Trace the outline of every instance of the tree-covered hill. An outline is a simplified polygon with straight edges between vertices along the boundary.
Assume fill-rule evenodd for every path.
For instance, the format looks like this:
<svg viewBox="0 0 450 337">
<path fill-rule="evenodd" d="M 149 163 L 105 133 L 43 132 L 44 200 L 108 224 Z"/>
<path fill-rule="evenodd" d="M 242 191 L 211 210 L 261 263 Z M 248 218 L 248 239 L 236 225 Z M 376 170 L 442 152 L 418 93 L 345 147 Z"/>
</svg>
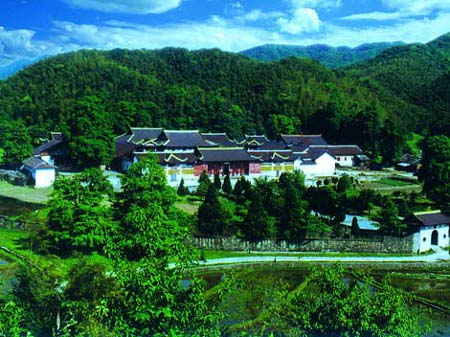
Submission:
<svg viewBox="0 0 450 337">
<path fill-rule="evenodd" d="M 285 58 L 292 57 L 306 58 L 316 60 L 322 64 L 332 69 L 350 65 L 356 63 L 375 57 L 385 50 L 394 46 L 403 45 L 403 42 L 394 42 L 392 43 L 372 43 L 364 44 L 354 48 L 344 46 L 336 47 L 321 44 L 306 46 L 267 44 L 242 51 L 241 53 L 252 58 L 262 61 L 277 61 Z"/>
<path fill-rule="evenodd" d="M 441 124 L 443 119 L 450 121 L 448 106 L 448 95 L 450 91 L 448 77 L 450 66 L 450 34 L 446 34 L 426 44 L 416 44 L 396 47 L 386 50 L 378 56 L 370 60 L 350 67 L 345 70 L 347 74 L 360 78 L 366 78 L 376 82 L 401 99 L 429 111 L 427 115 L 428 125 Z M 429 131 L 433 133 L 438 133 L 442 131 L 441 127 L 436 129 L 432 127 Z"/>
<path fill-rule="evenodd" d="M 420 84 L 429 86 L 441 75 L 445 65 L 444 47 L 404 46 L 386 51 L 365 66 L 372 72 L 361 66 L 343 70 L 331 70 L 318 62 L 306 59 L 290 58 L 275 62 L 261 62 L 242 55 L 224 52 L 217 49 L 192 51 L 172 48 L 151 51 L 145 50 L 80 51 L 56 56 L 39 62 L 0 83 L 0 113 L 2 129 L 13 130 L 10 137 L 0 138 L 0 148 L 6 148 L 5 144 L 19 127 L 27 127 L 32 140 L 47 136 L 49 130 L 62 130 L 66 138 L 80 144 L 123 133 L 131 126 L 161 126 L 167 128 L 225 131 L 232 137 L 239 137 L 246 133 L 264 133 L 272 137 L 279 133 L 309 132 L 322 133 L 329 141 L 339 143 L 356 143 L 374 157 L 379 156 L 390 162 L 400 153 L 406 135 L 413 131 L 427 133 L 429 109 L 435 109 L 431 104 L 419 105 L 407 95 L 389 85 L 391 78 L 385 78 L 384 72 L 390 73 L 410 59 L 420 62 L 435 71 L 419 75 L 414 67 L 399 75 L 403 87 L 416 87 Z M 101 143 L 93 147 L 109 156 L 110 152 Z"/>
</svg>

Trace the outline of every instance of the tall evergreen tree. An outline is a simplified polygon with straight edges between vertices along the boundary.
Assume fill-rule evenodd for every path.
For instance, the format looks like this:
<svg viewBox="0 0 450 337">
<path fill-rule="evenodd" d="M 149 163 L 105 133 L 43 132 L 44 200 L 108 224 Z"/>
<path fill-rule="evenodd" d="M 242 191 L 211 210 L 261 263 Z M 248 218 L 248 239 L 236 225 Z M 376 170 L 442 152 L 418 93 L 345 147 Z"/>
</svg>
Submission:
<svg viewBox="0 0 450 337">
<path fill-rule="evenodd" d="M 220 179 L 220 175 L 219 172 L 216 172 L 214 176 L 214 186 L 218 192 L 221 189 L 222 183 Z"/>
<path fill-rule="evenodd" d="M 203 235 L 210 236 L 220 236 L 226 231 L 227 227 L 227 219 L 225 211 L 221 205 L 217 195 L 217 192 L 213 184 L 209 184 L 205 199 L 200 207 L 199 206 L 197 217 L 198 217 L 197 228 L 199 232 Z"/>
<path fill-rule="evenodd" d="M 436 202 L 437 206 L 445 210 L 450 212 L 450 138 L 442 135 L 428 138 L 424 143 L 423 148 L 422 166 L 419 173 L 419 178 L 423 183 L 423 189 L 429 198 Z"/>
<path fill-rule="evenodd" d="M 182 178 L 180 182 L 180 184 L 177 190 L 177 194 L 180 196 L 188 195 L 189 194 L 189 190 L 184 184 L 184 179 Z"/>
<path fill-rule="evenodd" d="M 207 192 L 208 188 L 211 183 L 209 176 L 206 171 L 203 171 L 199 178 L 198 183 L 197 190 L 196 188 L 196 193 L 201 196 L 205 196 Z"/>
<path fill-rule="evenodd" d="M 268 238 L 271 231 L 270 225 L 271 226 L 269 217 L 267 212 L 263 204 L 261 195 L 259 193 L 253 192 L 251 197 L 251 201 L 248 210 L 247 214 L 243 222 L 242 230 L 244 235 L 247 240 L 256 242 Z"/>
<path fill-rule="evenodd" d="M 233 189 L 232 187 L 229 173 L 227 173 L 224 179 L 223 185 L 222 186 L 222 190 L 225 194 L 230 195 L 232 193 Z"/>
<path fill-rule="evenodd" d="M 307 202 L 301 199 L 300 191 L 291 184 L 286 184 L 284 191 L 284 201 L 281 215 L 279 219 L 278 232 L 279 238 L 295 242 L 302 241 L 306 236 L 309 217 L 309 213 L 307 210 Z"/>
<path fill-rule="evenodd" d="M 358 220 L 356 216 L 352 218 L 351 231 L 351 235 L 356 238 L 359 238 L 360 236 L 360 228 L 358 224 Z"/>
</svg>

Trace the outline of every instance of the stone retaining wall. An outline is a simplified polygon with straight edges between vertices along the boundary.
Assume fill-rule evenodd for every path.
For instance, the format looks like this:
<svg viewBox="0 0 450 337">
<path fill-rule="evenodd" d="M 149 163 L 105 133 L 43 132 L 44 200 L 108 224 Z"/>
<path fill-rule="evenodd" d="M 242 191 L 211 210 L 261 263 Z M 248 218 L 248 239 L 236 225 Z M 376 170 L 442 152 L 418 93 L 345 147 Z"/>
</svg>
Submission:
<svg viewBox="0 0 450 337">
<path fill-rule="evenodd" d="M 192 242 L 196 247 L 208 250 L 243 251 L 278 251 L 287 252 L 291 251 L 312 252 L 344 252 L 367 253 L 389 253 L 393 254 L 400 253 L 413 253 L 413 237 L 411 236 L 400 238 L 386 236 L 378 240 L 350 239 L 307 240 L 298 244 L 294 244 L 283 241 L 266 240 L 254 243 L 234 238 L 193 238 Z"/>
</svg>

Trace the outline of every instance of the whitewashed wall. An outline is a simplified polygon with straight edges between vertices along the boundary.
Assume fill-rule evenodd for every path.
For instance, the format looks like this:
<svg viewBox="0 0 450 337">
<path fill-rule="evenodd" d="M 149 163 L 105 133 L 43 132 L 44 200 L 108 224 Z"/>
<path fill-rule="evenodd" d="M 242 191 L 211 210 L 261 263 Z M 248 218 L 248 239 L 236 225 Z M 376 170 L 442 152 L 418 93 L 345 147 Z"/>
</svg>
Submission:
<svg viewBox="0 0 450 337">
<path fill-rule="evenodd" d="M 307 179 L 312 177 L 316 177 L 333 176 L 335 172 L 335 161 L 334 157 L 327 153 L 325 153 L 319 157 L 315 160 L 315 164 L 310 164 L 306 165 L 304 164 L 299 166 L 300 170 L 304 173 Z"/>
<path fill-rule="evenodd" d="M 44 188 L 49 187 L 54 183 L 56 175 L 55 169 L 53 168 L 48 168 L 46 169 L 38 169 L 32 172 L 32 176 L 35 180 L 35 187 L 38 188 Z"/>
<path fill-rule="evenodd" d="M 449 225 L 436 225 L 436 228 L 432 227 L 421 227 L 420 232 L 414 234 L 414 252 L 424 252 L 429 251 L 432 247 L 431 243 L 432 239 L 432 233 L 436 230 L 438 233 L 438 246 L 443 247 L 449 247 Z"/>
<path fill-rule="evenodd" d="M 340 165 L 341 166 L 347 167 L 351 167 L 355 165 L 354 160 L 354 156 L 336 156 L 336 164 Z"/>
</svg>

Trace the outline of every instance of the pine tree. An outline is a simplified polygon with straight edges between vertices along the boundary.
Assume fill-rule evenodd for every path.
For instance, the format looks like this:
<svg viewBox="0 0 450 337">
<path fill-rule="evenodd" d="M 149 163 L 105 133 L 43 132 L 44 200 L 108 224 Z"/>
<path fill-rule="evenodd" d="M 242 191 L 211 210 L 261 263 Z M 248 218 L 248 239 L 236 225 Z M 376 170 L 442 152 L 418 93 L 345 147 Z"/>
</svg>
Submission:
<svg viewBox="0 0 450 337">
<path fill-rule="evenodd" d="M 352 220 L 351 231 L 351 235 L 356 238 L 359 238 L 360 236 L 360 227 L 359 227 L 357 218 L 355 215 Z"/>
<path fill-rule="evenodd" d="M 220 181 L 220 176 L 219 172 L 216 172 L 214 176 L 214 186 L 218 192 L 219 191 L 220 191 L 222 184 L 221 179 Z"/>
<path fill-rule="evenodd" d="M 199 183 L 197 187 L 196 192 L 199 196 L 205 196 L 207 192 L 208 188 L 211 183 L 211 181 L 206 171 L 203 171 L 199 178 L 198 183 Z"/>
<path fill-rule="evenodd" d="M 268 214 L 263 204 L 262 198 L 259 193 L 253 192 L 251 198 L 251 202 L 249 206 L 247 215 L 244 220 L 242 230 L 247 240 L 254 242 L 269 238 L 270 226 L 270 222 Z"/>
<path fill-rule="evenodd" d="M 218 197 L 217 192 L 213 184 L 209 184 L 205 197 L 205 199 L 201 206 L 199 207 L 197 216 L 198 218 L 197 228 L 199 232 L 203 235 L 211 237 L 212 236 L 220 236 L 225 232 L 227 224 L 226 214 L 220 203 Z"/>
<path fill-rule="evenodd" d="M 242 196 L 243 194 L 243 186 L 242 181 L 240 178 L 236 183 L 233 190 L 233 195 L 237 197 L 238 198 Z"/>
<path fill-rule="evenodd" d="M 222 191 L 226 194 L 228 195 L 232 193 L 233 189 L 232 188 L 231 182 L 229 174 L 228 173 L 225 177 L 222 187 Z"/>
<path fill-rule="evenodd" d="M 177 191 L 177 194 L 180 196 L 188 195 L 189 194 L 189 190 L 184 184 L 184 179 L 182 178 L 180 182 L 180 184 Z"/>
</svg>

